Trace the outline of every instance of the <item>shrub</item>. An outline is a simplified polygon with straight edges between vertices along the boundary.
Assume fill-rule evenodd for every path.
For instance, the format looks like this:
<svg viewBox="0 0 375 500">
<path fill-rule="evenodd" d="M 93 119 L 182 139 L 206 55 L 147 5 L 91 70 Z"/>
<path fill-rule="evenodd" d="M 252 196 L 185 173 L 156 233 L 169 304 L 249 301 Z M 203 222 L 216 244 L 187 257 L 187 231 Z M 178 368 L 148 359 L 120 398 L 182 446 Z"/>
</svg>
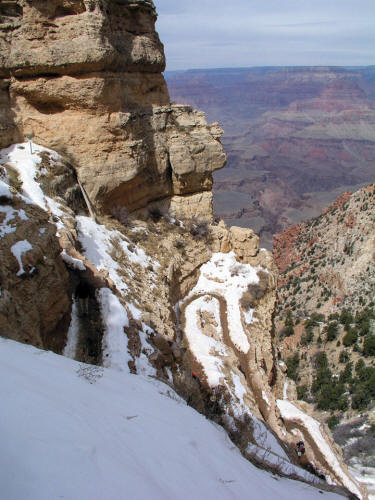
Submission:
<svg viewBox="0 0 375 500">
<path fill-rule="evenodd" d="M 375 335 L 369 335 L 365 337 L 363 348 L 363 354 L 366 356 L 375 356 Z"/>
<path fill-rule="evenodd" d="M 369 394 L 366 390 L 365 388 L 360 388 L 352 397 L 352 401 L 351 405 L 353 409 L 359 410 L 363 410 L 367 407 L 371 400 L 371 398 Z"/>
<path fill-rule="evenodd" d="M 208 227 L 209 225 L 207 221 L 198 221 L 194 219 L 189 222 L 190 223 L 188 227 L 190 233 L 193 237 L 197 239 L 201 239 L 207 237 L 208 233 Z"/>
<path fill-rule="evenodd" d="M 319 409 L 326 410 L 335 410 L 337 409 L 343 411 L 347 410 L 349 405 L 348 398 L 344 395 L 345 387 L 342 383 L 333 380 L 328 384 L 321 386 L 319 393 L 317 396 L 317 405 Z"/>
<path fill-rule="evenodd" d="M 336 337 L 338 333 L 338 326 L 337 322 L 330 322 L 327 329 L 327 341 L 333 341 Z"/>
<path fill-rule="evenodd" d="M 286 359 L 287 373 L 288 377 L 295 381 L 297 380 L 297 371 L 299 364 L 299 357 L 298 353 L 297 353 L 292 356 L 291 356 Z"/>
<path fill-rule="evenodd" d="M 342 363 L 347 363 L 345 362 L 349 361 L 349 354 L 344 350 L 342 350 L 339 357 L 339 362 Z"/>
<path fill-rule="evenodd" d="M 340 374 L 340 379 L 339 377 L 340 382 L 344 383 L 348 383 L 352 381 L 352 374 L 353 364 L 352 362 L 348 362 L 345 367 L 343 371 Z"/>
<path fill-rule="evenodd" d="M 247 309 L 255 307 L 256 303 L 265 295 L 268 289 L 269 283 L 269 274 L 263 271 L 258 271 L 257 275 L 259 279 L 258 283 L 252 283 L 248 285 L 247 291 L 245 291 L 241 298 L 241 305 L 243 309 Z"/>
<path fill-rule="evenodd" d="M 332 415 L 328 418 L 327 423 L 328 427 L 332 430 L 333 429 L 338 425 L 340 421 L 337 415 Z"/>
<path fill-rule="evenodd" d="M 308 396 L 308 389 L 307 385 L 301 385 L 297 386 L 297 396 L 299 400 L 306 400 Z"/>
<path fill-rule="evenodd" d="M 313 341 L 314 337 L 314 334 L 312 329 L 307 329 L 309 330 L 305 330 L 301 337 L 301 345 L 305 346 L 309 344 Z"/>
<path fill-rule="evenodd" d="M 352 322 L 353 324 L 353 317 L 351 313 L 346 309 L 344 308 L 341 313 L 340 318 L 340 323 L 344 324 L 345 326 L 349 326 Z"/>
<path fill-rule="evenodd" d="M 126 208 L 122 206 L 118 206 L 116 205 L 111 208 L 111 215 L 120 222 L 124 226 L 128 225 L 129 221 L 129 214 Z"/>
<path fill-rule="evenodd" d="M 288 310 L 286 316 L 284 324 L 283 335 L 287 337 L 290 336 L 294 335 L 293 321 L 292 314 L 290 310 Z"/>
<path fill-rule="evenodd" d="M 357 334 L 356 330 L 349 328 L 349 329 L 343 339 L 343 345 L 347 347 L 351 346 L 351 345 L 355 344 L 358 338 L 358 334 Z"/>
<path fill-rule="evenodd" d="M 159 222 L 163 215 L 161 211 L 158 207 L 150 207 L 148 210 L 148 214 L 152 221 L 155 223 Z"/>
</svg>

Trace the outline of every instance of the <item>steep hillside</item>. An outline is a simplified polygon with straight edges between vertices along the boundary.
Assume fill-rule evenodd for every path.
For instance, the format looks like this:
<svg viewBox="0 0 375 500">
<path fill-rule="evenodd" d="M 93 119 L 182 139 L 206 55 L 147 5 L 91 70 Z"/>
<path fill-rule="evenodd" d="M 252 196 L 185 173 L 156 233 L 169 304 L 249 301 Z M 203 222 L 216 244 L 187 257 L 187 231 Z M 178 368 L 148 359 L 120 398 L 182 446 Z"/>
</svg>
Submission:
<svg viewBox="0 0 375 500">
<path fill-rule="evenodd" d="M 0 475 L 2 486 L 2 497 L 14 500 L 51 500 L 63 498 L 83 498 L 116 500 L 122 498 L 163 500 L 167 499 L 206 498 L 267 500 L 276 497 L 287 500 L 302 498 L 310 500 L 318 499 L 339 500 L 342 496 L 270 474 L 255 467 L 242 458 L 223 431 L 194 411 L 169 387 L 159 382 L 123 373 L 75 362 L 59 356 L 9 341 L 0 340 L 1 377 L 0 390 L 2 397 L 1 427 L 7 439 L 3 439 Z M 15 450 L 23 451 L 15 457 Z"/>
<path fill-rule="evenodd" d="M 375 217 L 375 185 L 371 185 L 354 193 L 345 193 L 320 216 L 312 220 L 294 227 L 275 237 L 274 252 L 275 260 L 280 272 L 278 294 L 278 309 L 276 317 L 276 328 L 282 341 L 283 357 L 288 366 L 288 375 L 297 382 L 299 398 L 315 403 L 319 416 L 334 428 L 339 422 L 346 425 L 337 428 L 334 434 L 339 444 L 344 446 L 346 457 L 355 464 L 357 455 L 364 466 L 374 466 L 373 412 L 375 397 L 374 387 L 375 375 L 375 320 L 374 305 L 375 283 Z M 354 424 L 347 426 L 347 419 L 352 419 Z"/>
</svg>

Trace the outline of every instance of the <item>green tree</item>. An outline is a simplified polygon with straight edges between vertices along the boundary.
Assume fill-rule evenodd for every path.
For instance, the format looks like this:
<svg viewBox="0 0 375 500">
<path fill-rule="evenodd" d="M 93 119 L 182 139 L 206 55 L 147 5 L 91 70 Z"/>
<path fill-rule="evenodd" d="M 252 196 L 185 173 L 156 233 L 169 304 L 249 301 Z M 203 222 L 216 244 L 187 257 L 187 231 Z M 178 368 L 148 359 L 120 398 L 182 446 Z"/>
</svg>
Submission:
<svg viewBox="0 0 375 500">
<path fill-rule="evenodd" d="M 363 348 L 363 354 L 366 356 L 375 356 L 375 335 L 367 335 L 365 338 Z"/>
<path fill-rule="evenodd" d="M 343 349 L 340 354 L 339 358 L 339 362 L 342 363 L 346 363 L 350 359 L 349 355 L 347 351 Z"/>
<path fill-rule="evenodd" d="M 332 341 L 337 337 L 338 331 L 338 323 L 336 322 L 330 322 L 327 328 L 327 341 Z"/>
<path fill-rule="evenodd" d="M 288 337 L 294 335 L 294 327 L 292 315 L 291 310 L 288 310 L 286 315 L 286 319 L 285 319 L 283 332 L 284 336 Z"/>
<path fill-rule="evenodd" d="M 297 380 L 297 372 L 299 364 L 299 357 L 298 353 L 295 353 L 295 354 L 291 356 L 286 359 L 287 371 L 287 373 L 288 377 L 295 381 Z"/>
<path fill-rule="evenodd" d="M 344 370 L 342 370 L 340 374 L 339 381 L 342 383 L 350 383 L 352 380 L 353 363 L 352 362 L 348 362 L 345 367 Z"/>
<path fill-rule="evenodd" d="M 343 345 L 347 347 L 351 346 L 351 345 L 355 344 L 358 338 L 358 335 L 356 331 L 350 327 L 348 327 L 347 332 L 343 339 Z"/>
</svg>

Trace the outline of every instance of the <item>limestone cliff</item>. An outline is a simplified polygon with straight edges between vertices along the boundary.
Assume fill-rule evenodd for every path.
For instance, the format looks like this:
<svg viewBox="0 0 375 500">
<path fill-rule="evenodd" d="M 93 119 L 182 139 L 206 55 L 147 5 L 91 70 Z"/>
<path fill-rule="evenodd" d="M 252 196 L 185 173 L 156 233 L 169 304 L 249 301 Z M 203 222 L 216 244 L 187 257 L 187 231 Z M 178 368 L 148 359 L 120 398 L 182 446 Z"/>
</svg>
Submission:
<svg viewBox="0 0 375 500">
<path fill-rule="evenodd" d="M 143 208 L 153 201 L 161 202 L 177 214 L 186 213 L 212 218 L 211 202 L 212 171 L 224 166 L 225 156 L 218 140 L 222 132 L 216 124 L 208 126 L 203 115 L 186 106 L 171 105 L 167 88 L 162 74 L 165 64 L 163 47 L 154 28 L 156 15 L 153 3 L 147 0 L 127 1 L 97 0 L 55 1 L 35 1 L 6 2 L 0 6 L 1 21 L 0 30 L 2 93 L 3 113 L 8 134 L 17 130 L 20 137 L 31 134 L 36 142 L 66 154 L 75 164 L 80 179 L 95 206 L 108 213 L 115 206 L 123 206 L 132 211 Z M 205 205 L 196 204 L 196 193 L 206 192 Z"/>
</svg>

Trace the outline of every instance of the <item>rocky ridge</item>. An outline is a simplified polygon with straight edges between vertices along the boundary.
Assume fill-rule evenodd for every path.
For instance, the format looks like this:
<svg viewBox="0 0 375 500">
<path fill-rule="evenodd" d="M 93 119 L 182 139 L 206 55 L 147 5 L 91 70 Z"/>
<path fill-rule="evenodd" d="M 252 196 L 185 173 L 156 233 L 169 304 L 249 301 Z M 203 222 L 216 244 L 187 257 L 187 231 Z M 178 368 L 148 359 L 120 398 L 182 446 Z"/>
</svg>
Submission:
<svg viewBox="0 0 375 500">
<path fill-rule="evenodd" d="M 375 185 L 370 185 L 354 193 L 345 192 L 318 217 L 289 229 L 275 237 L 274 255 L 280 274 L 278 287 L 278 311 L 276 315 L 276 330 L 282 341 L 282 354 L 289 367 L 289 376 L 295 380 L 299 387 L 299 397 L 314 403 L 318 418 L 329 422 L 332 427 L 338 426 L 334 434 L 345 451 L 346 459 L 360 471 L 373 464 L 373 444 L 364 449 L 362 443 L 373 443 L 372 434 L 374 397 L 371 380 L 375 373 L 374 351 L 371 346 L 374 341 L 374 304 L 373 299 L 375 290 L 374 269 L 375 243 L 374 239 Z"/>
<path fill-rule="evenodd" d="M 80 360 L 161 379 L 179 393 L 189 404 L 224 427 L 245 456 L 270 470 L 327 487 L 315 474 L 319 474 L 365 498 L 347 472 L 325 426 L 316 425 L 313 432 L 295 401 L 295 394 L 284 384 L 283 365 L 278 362 L 272 328 L 276 280 L 275 266 L 269 252 L 259 249 L 259 238 L 249 229 L 227 228 L 224 223 L 208 224 L 212 219 L 212 171 L 224 165 L 225 157 L 219 141 L 220 127 L 206 125 L 203 115 L 186 106 L 170 105 L 160 73 L 163 63 L 162 47 L 154 30 L 155 12 L 152 2 L 57 1 L 49 4 L 33 1 L 2 4 L 2 27 L 4 94 L 4 146 L 11 146 L 1 152 L 2 182 L 1 249 L 7 271 L 0 305 L 4 336 L 40 345 Z M 28 338 L 21 337 L 8 321 L 7 296 L 19 304 L 18 321 L 31 324 L 30 309 L 44 310 L 35 301 L 44 300 L 40 291 L 61 269 L 59 310 L 49 332 L 44 318 Z M 79 279 L 90 285 L 89 317 L 78 317 L 78 305 L 71 293 Z M 92 52 L 75 53 L 67 42 L 67 33 L 81 32 Z M 27 124 L 32 124 L 33 144 L 9 144 L 26 132 Z M 310 444 L 302 461 L 297 459 L 294 449 L 296 438 Z M 33 49 L 26 60 L 21 58 L 24 37 L 28 37 Z M 88 217 L 82 196 L 86 193 L 97 215 Z M 109 74 L 106 64 L 109 59 L 118 72 Z M 18 222 L 32 216 L 35 227 Z M 108 33 L 108 22 L 115 26 L 116 37 Z M 54 241 L 45 248 L 44 234 Z M 71 319 L 59 330 L 62 317 Z M 115 93 L 115 83 L 127 91 Z M 64 151 L 64 157 L 45 145 Z M 28 285 L 27 291 L 20 284 L 21 277 Z M 325 454 L 318 443 L 325 443 Z M 49 218 L 48 233 L 43 232 Z"/>
</svg>

